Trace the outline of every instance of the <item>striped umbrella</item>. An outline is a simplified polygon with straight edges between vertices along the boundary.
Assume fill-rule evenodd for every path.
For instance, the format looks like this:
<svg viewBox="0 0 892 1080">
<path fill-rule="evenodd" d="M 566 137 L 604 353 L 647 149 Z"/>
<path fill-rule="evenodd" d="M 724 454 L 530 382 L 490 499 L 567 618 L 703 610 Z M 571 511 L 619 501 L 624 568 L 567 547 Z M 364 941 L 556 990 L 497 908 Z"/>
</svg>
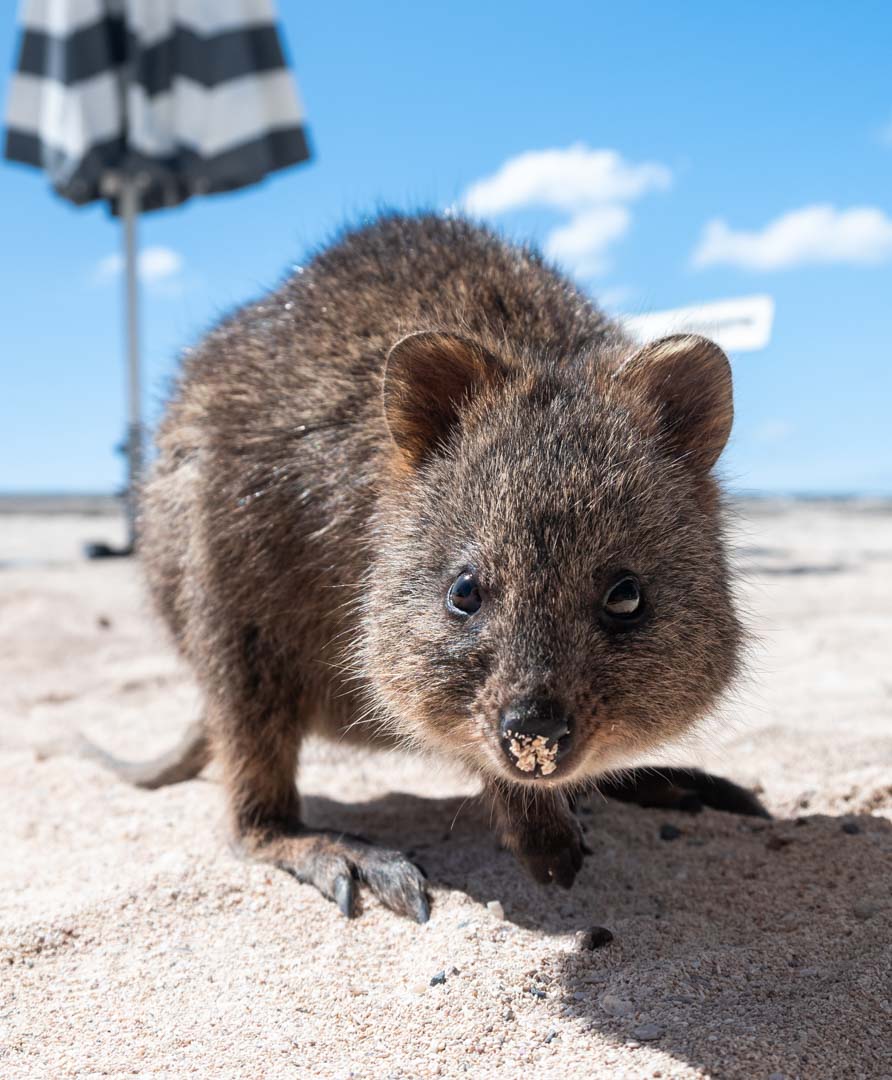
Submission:
<svg viewBox="0 0 892 1080">
<path fill-rule="evenodd" d="M 128 433 L 130 549 L 134 540 L 134 498 L 142 465 L 143 437 L 140 378 L 136 226 L 139 213 L 180 204 L 193 195 L 233 190 L 255 183 L 273 171 L 307 160 L 309 151 L 297 89 L 283 56 L 272 2 L 262 0 L 23 0 L 21 46 L 8 100 L 5 157 L 44 169 L 57 193 L 79 206 L 103 199 L 123 223 L 128 367 Z"/>
</svg>

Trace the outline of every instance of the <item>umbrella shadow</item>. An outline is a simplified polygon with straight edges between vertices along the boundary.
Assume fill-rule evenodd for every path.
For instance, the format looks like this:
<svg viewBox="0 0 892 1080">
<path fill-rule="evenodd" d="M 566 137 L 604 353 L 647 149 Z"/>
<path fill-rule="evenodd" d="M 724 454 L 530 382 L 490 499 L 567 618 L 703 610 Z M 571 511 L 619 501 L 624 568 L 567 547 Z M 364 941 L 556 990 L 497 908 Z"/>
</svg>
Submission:
<svg viewBox="0 0 892 1080">
<path fill-rule="evenodd" d="M 829 1022 L 846 1042 L 846 1059 L 863 1065 L 863 1076 L 892 1074 L 892 1047 L 888 1038 L 892 917 L 889 888 L 892 865 L 892 822 L 872 815 L 816 816 L 767 822 L 710 811 L 692 815 L 598 802 L 580 807 L 587 841 L 593 852 L 571 891 L 531 883 L 511 855 L 496 848 L 482 805 L 458 799 L 430 800 L 396 793 L 365 804 L 340 804 L 323 798 L 307 799 L 307 816 L 312 824 L 346 829 L 409 852 L 426 871 L 434 887 L 459 890 L 481 903 L 499 899 L 508 924 L 563 938 L 596 925 L 608 928 L 615 938 L 605 947 L 590 951 L 562 943 L 543 982 L 529 991 L 556 1003 L 560 1013 L 621 1047 L 646 1041 L 684 1063 L 716 1076 L 825 1076 Z M 859 990 L 841 995 L 839 983 Z"/>
</svg>

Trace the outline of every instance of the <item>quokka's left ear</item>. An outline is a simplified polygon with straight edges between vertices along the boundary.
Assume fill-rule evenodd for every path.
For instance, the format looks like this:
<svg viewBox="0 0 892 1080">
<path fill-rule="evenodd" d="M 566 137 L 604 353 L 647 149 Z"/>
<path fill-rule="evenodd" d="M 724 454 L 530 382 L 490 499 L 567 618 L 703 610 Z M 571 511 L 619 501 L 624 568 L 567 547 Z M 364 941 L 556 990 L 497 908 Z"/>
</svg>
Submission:
<svg viewBox="0 0 892 1080">
<path fill-rule="evenodd" d="M 445 442 L 453 428 L 460 421 L 462 408 L 484 384 L 502 377 L 505 372 L 501 362 L 476 341 L 445 332 L 426 331 L 411 334 L 394 344 L 387 357 L 383 383 L 383 404 L 386 421 L 394 442 L 408 464 L 415 467 Z"/>
<path fill-rule="evenodd" d="M 699 473 L 705 474 L 714 466 L 729 438 L 733 420 L 733 396 L 730 363 L 721 348 L 700 335 L 676 335 L 645 344 L 616 371 L 615 379 L 637 396 L 641 396 L 653 405 L 659 418 L 660 433 L 671 452 Z"/>
</svg>

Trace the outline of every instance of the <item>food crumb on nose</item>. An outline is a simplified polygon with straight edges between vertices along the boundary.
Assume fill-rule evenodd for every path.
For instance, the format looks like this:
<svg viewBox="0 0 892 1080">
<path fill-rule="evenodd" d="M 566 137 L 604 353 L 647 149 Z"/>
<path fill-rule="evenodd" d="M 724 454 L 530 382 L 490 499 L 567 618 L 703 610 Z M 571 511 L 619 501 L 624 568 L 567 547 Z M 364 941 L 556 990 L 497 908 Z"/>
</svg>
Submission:
<svg viewBox="0 0 892 1080">
<path fill-rule="evenodd" d="M 542 736 L 536 736 L 508 731 L 506 734 L 509 739 L 509 749 L 518 769 L 525 772 L 532 772 L 538 767 L 542 775 L 548 775 L 556 770 L 557 742 L 551 744 Z"/>
</svg>

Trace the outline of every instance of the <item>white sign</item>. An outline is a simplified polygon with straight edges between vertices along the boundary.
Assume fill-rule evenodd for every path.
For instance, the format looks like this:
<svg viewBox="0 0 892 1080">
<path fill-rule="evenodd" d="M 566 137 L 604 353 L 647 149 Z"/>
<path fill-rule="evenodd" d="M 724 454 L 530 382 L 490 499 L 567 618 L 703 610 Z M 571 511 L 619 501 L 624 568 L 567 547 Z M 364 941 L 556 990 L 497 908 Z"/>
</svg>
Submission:
<svg viewBox="0 0 892 1080">
<path fill-rule="evenodd" d="M 728 352 L 754 351 L 764 348 L 770 340 L 774 314 L 774 299 L 769 296 L 763 295 L 715 302 L 635 316 L 619 316 L 620 320 L 630 335 L 642 343 L 659 338 L 680 333 L 695 333 L 710 338 Z"/>
</svg>

